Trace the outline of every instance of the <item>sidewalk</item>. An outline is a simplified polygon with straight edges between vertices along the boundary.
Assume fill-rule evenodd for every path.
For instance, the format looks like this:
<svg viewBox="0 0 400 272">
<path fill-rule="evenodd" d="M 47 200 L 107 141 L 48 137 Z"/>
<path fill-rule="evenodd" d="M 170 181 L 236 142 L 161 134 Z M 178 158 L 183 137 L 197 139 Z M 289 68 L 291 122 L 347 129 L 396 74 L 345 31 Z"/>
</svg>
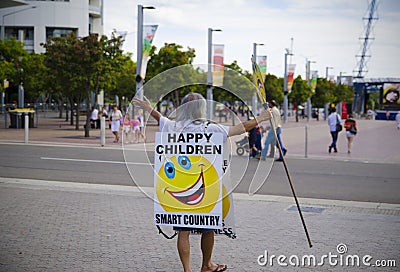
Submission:
<svg viewBox="0 0 400 272">
<path fill-rule="evenodd" d="M 135 187 L 4 178 L 0 178 L 0 271 L 125 271 L 182 271 L 176 248 L 176 240 L 167 240 L 158 234 L 153 222 L 153 201 Z M 267 251 L 269 255 L 285 255 L 287 264 L 290 256 L 297 255 L 301 260 L 302 256 L 313 254 L 319 264 L 323 255 L 334 254 L 345 258 L 349 255 L 363 256 L 368 255 L 372 256 L 371 264 L 378 260 L 395 260 L 398 267 L 400 260 L 400 206 L 380 203 L 311 199 L 299 199 L 301 206 L 307 210 L 303 213 L 314 247 L 309 249 L 298 213 L 289 209 L 294 206 L 293 198 L 287 197 L 235 194 L 235 213 L 238 238 L 234 241 L 224 237 L 217 237 L 213 256 L 215 262 L 228 264 L 230 271 L 399 271 L 394 267 L 366 267 L 361 263 L 361 267 L 349 267 L 345 265 L 330 265 L 326 258 L 323 266 L 309 267 L 279 266 L 276 256 L 272 265 L 259 266 L 257 259 Z M 312 121 L 308 123 L 303 119 L 299 124 L 292 121 L 284 125 L 282 137 L 290 158 L 304 158 L 304 133 L 306 124 L 309 132 L 308 157 L 313 159 L 336 160 L 359 160 L 367 162 L 400 163 L 399 134 L 393 122 L 359 120 L 359 130 L 351 156 L 347 154 L 344 132 L 339 136 L 339 154 L 328 154 L 327 150 L 330 140 L 328 128 L 325 121 Z M 51 117 L 40 117 L 38 128 L 29 129 L 30 143 L 100 147 L 99 130 L 91 130 L 91 138 L 83 138 L 83 130 L 76 131 L 62 119 Z M 4 124 L 0 122 L 0 142 L 22 144 L 24 135 L 24 129 L 4 129 Z M 192 269 L 199 271 L 201 259 L 198 236 L 192 238 Z M 112 132 L 107 129 L 106 148 L 121 149 L 122 144 L 113 144 Z M 154 141 L 155 126 L 148 126 L 146 132 L 149 142 Z M 347 246 L 347 253 L 338 254 L 337 247 L 340 243 Z M 129 145 L 129 148 L 143 148 L 143 145 Z M 147 195 L 152 195 L 152 188 L 146 188 Z"/>
<path fill-rule="evenodd" d="M 396 129 L 395 122 L 390 121 L 358 120 L 358 133 L 354 141 L 352 154 L 347 154 L 347 143 L 345 132 L 339 133 L 338 146 L 339 152 L 329 154 L 328 149 L 331 139 L 326 121 L 317 121 L 313 119 L 309 122 L 305 119 L 301 119 L 297 124 L 292 116 L 287 123 L 283 125 L 282 139 L 285 146 L 288 150 L 287 157 L 291 158 L 305 158 L 305 127 L 308 126 L 308 142 L 307 157 L 313 159 L 346 160 L 351 160 L 367 162 L 392 163 L 400 163 L 400 145 L 397 143 L 400 136 L 400 131 Z M 84 121 L 81 122 L 81 130 L 76 131 L 74 126 L 70 126 L 68 122 L 63 119 L 56 118 L 57 113 L 48 113 L 45 118 L 43 113 L 39 113 L 40 115 L 37 127 L 29 130 L 29 142 L 32 143 L 82 145 L 96 147 L 100 146 L 100 130 L 90 130 L 90 137 L 85 138 L 83 128 Z M 4 118 L 0 114 L 0 142 L 13 142 L 19 143 L 24 142 L 24 129 L 4 129 Z M 154 123 L 147 126 L 145 132 L 148 144 L 154 142 L 154 135 L 158 128 Z M 108 127 L 106 130 L 106 147 L 111 148 L 121 148 L 122 144 L 117 144 L 113 143 L 114 137 Z M 241 139 L 244 136 L 237 136 L 232 138 L 233 141 Z M 123 147 L 136 147 L 134 143 Z M 233 125 L 230 120 L 224 125 Z M 267 125 L 266 121 L 262 125 Z"/>
<path fill-rule="evenodd" d="M 91 271 L 95 272 L 124 271 L 182 271 L 176 249 L 176 239 L 168 240 L 159 235 L 152 221 L 153 211 L 152 200 L 132 186 L 92 185 L 86 184 L 0 178 L 0 271 Z M 236 194 L 235 199 L 235 211 L 238 237 L 235 241 L 224 237 L 216 237 L 214 255 L 214 261 L 228 264 L 228 271 L 398 271 L 397 267 L 366 267 L 361 263 L 359 267 L 349 267 L 344 264 L 330 265 L 326 258 L 323 266 L 311 267 L 279 266 L 275 257 L 272 268 L 269 264 L 262 266 L 256 260 L 268 250 L 268 255 L 286 255 L 286 264 L 291 255 L 297 255 L 301 260 L 303 256 L 313 254 L 319 263 L 322 255 L 331 253 L 339 256 L 358 255 L 361 262 L 364 255 L 371 255 L 371 265 L 377 260 L 395 260 L 398 267 L 400 252 L 400 205 L 308 199 L 299 199 L 304 207 L 312 207 L 311 212 L 303 212 L 314 247 L 309 249 L 297 211 L 287 210 L 294 205 L 292 198 L 267 196 L 251 196 Z M 201 260 L 198 236 L 192 237 L 192 269 L 199 271 Z M 338 254 L 337 247 L 340 243 L 347 245 L 347 253 Z M 151 187 L 145 190 L 151 195 Z"/>
</svg>

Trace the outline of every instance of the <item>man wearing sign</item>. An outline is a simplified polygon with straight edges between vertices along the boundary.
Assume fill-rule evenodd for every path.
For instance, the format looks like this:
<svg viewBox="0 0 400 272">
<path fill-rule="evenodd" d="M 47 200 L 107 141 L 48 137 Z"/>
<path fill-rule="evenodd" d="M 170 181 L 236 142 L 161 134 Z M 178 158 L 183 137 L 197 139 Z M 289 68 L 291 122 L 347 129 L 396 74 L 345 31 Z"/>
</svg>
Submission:
<svg viewBox="0 0 400 272">
<path fill-rule="evenodd" d="M 244 122 L 235 126 L 225 126 L 208 122 L 206 118 L 206 101 L 203 96 L 197 93 L 190 93 L 182 99 L 181 105 L 177 110 L 176 121 L 170 120 L 153 108 L 147 99 L 141 100 L 135 97 L 133 102 L 141 108 L 150 112 L 151 116 L 159 122 L 160 132 L 169 133 L 175 133 L 171 136 L 167 136 L 167 139 L 178 141 L 180 136 L 175 136 L 181 134 L 187 136 L 181 136 L 188 138 L 202 140 L 199 138 L 204 136 L 205 141 L 210 140 L 213 134 L 220 134 L 223 142 L 226 142 L 228 137 L 241 134 L 245 131 L 248 131 L 254 127 L 260 122 L 271 119 L 271 113 L 266 111 L 255 119 Z M 194 228 L 186 228 L 182 227 L 183 217 L 178 214 L 174 217 L 170 218 L 157 218 L 160 220 L 167 220 L 179 226 L 178 231 L 177 249 L 185 272 L 192 271 L 190 267 L 190 243 L 189 239 L 190 231 Z M 203 257 L 201 271 L 226 271 L 227 265 L 219 265 L 212 262 L 211 257 L 214 244 L 214 228 L 209 228 L 195 229 L 202 233 L 201 242 L 201 248 Z M 175 178 L 179 173 L 176 168 L 180 167 L 182 172 L 190 166 L 192 157 L 188 154 L 185 154 L 164 162 L 159 174 L 165 178 Z M 196 193 L 189 195 L 185 192 L 175 192 L 174 197 L 191 206 L 205 198 L 205 192 L 200 190 L 198 194 L 196 188 Z M 193 217 L 191 219 L 187 216 L 187 222 L 201 220 L 208 223 L 207 226 L 213 225 L 220 226 L 219 218 L 210 216 L 201 218 Z M 212 146 L 208 148 L 203 144 L 198 147 L 195 153 L 207 154 L 217 153 L 220 151 L 218 146 Z M 202 167 L 212 170 L 211 163 L 206 161 L 200 165 L 200 178 L 205 179 Z M 168 152 L 178 147 L 162 146 L 157 148 L 156 153 Z M 193 147 L 186 146 L 178 151 L 184 153 L 191 153 Z M 217 203 L 212 203 L 206 206 L 210 206 L 214 207 Z M 176 180 L 177 183 L 186 182 L 183 180 Z M 165 188 L 166 194 L 169 188 Z M 217 174 L 210 174 L 211 177 Z M 207 209 L 202 207 L 198 209 Z M 180 139 L 184 142 L 184 138 Z"/>
</svg>

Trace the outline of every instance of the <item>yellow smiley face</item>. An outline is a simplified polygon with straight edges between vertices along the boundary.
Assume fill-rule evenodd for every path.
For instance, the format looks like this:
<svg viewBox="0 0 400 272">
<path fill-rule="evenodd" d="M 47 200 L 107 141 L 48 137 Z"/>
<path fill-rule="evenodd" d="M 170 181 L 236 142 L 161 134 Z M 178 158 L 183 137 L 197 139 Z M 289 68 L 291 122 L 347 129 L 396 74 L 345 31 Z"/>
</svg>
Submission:
<svg viewBox="0 0 400 272">
<path fill-rule="evenodd" d="M 173 156 L 163 163 L 158 173 L 156 185 L 156 192 L 159 202 L 166 212 L 184 212 L 207 213 L 213 210 L 219 198 L 220 194 L 219 176 L 214 166 L 205 158 L 201 156 Z"/>
</svg>

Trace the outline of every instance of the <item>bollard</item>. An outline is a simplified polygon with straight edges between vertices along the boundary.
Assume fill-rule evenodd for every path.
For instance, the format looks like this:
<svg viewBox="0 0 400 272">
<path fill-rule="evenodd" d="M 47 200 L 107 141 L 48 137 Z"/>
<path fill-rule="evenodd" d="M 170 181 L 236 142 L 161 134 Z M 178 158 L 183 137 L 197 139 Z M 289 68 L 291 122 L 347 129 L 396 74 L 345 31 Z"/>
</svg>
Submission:
<svg viewBox="0 0 400 272">
<path fill-rule="evenodd" d="M 24 131 L 24 139 L 26 145 L 28 143 L 29 133 L 29 118 L 28 114 L 25 114 L 24 118 L 25 122 Z"/>
<path fill-rule="evenodd" d="M 308 125 L 305 125 L 305 158 L 309 157 L 308 156 Z"/>
<path fill-rule="evenodd" d="M 8 111 L 6 109 L 4 112 L 4 128 L 7 128 L 7 122 L 8 124 L 7 115 Z"/>
<path fill-rule="evenodd" d="M 101 117 L 100 130 L 100 143 L 103 148 L 105 145 L 105 117 Z"/>
</svg>

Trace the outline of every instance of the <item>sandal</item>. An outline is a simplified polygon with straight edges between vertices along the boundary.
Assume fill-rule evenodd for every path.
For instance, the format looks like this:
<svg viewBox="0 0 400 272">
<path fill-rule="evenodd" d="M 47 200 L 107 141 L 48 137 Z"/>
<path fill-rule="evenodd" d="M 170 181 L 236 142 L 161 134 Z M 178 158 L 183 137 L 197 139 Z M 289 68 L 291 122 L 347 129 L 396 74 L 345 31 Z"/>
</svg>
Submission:
<svg viewBox="0 0 400 272">
<path fill-rule="evenodd" d="M 217 268 L 214 270 L 212 271 L 214 272 L 218 272 L 227 270 L 227 265 L 223 264 L 221 265 L 217 264 Z"/>
</svg>

